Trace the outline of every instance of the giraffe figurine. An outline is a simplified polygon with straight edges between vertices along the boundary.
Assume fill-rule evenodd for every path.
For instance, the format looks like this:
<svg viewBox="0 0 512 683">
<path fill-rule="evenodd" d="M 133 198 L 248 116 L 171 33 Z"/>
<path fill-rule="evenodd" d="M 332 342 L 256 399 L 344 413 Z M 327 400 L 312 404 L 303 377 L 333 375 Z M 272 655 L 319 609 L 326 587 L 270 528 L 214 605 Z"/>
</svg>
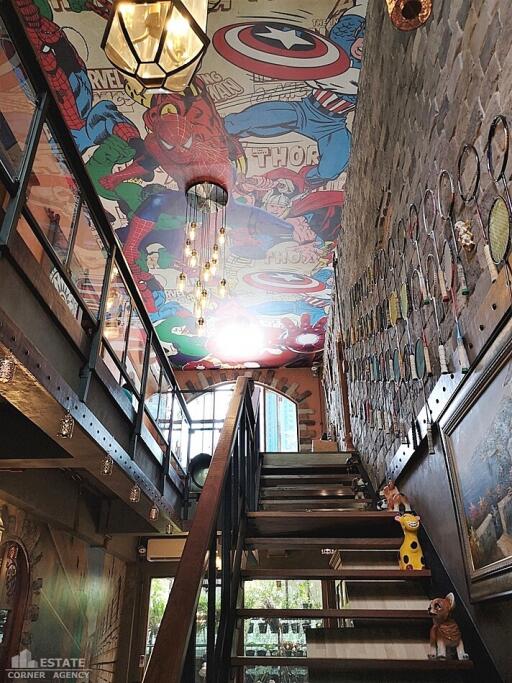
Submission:
<svg viewBox="0 0 512 683">
<path fill-rule="evenodd" d="M 425 568 L 423 552 L 418 540 L 418 533 L 420 526 L 420 517 L 410 512 L 395 516 L 395 519 L 401 526 L 404 533 L 404 539 L 400 548 L 399 555 L 399 568 L 402 570 L 420 570 Z"/>
</svg>

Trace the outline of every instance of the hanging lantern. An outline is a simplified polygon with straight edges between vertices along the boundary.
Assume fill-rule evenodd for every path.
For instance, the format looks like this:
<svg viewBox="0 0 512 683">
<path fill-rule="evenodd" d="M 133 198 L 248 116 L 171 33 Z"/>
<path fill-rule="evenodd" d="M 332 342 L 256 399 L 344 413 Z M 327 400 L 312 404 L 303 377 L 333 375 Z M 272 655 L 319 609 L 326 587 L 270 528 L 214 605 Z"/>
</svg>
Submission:
<svg viewBox="0 0 512 683">
<path fill-rule="evenodd" d="M 192 241 L 196 239 L 197 233 L 197 222 L 193 221 L 192 221 L 190 225 L 190 226 L 188 234 L 189 237 Z"/>
<path fill-rule="evenodd" d="M 102 464 L 101 473 L 104 476 L 111 476 L 113 472 L 114 461 L 113 460 L 111 456 L 107 454 L 104 459 Z"/>
<path fill-rule="evenodd" d="M 135 483 L 132 487 L 129 494 L 129 501 L 132 503 L 138 503 L 140 500 L 141 494 L 141 490 L 138 484 Z"/>
<path fill-rule="evenodd" d="M 10 354 L 0 360 L 0 383 L 6 384 L 12 382 L 15 374 L 16 364 L 13 356 Z"/>
<path fill-rule="evenodd" d="M 396 28 L 405 31 L 415 30 L 427 21 L 432 11 L 432 0 L 386 0 L 388 12 L 392 22 Z"/>
<path fill-rule="evenodd" d="M 63 439 L 71 439 L 73 435 L 74 427 L 75 422 L 73 417 L 69 411 L 67 411 L 60 421 L 59 429 L 57 433 L 57 436 Z"/>
<path fill-rule="evenodd" d="M 158 519 L 159 515 L 159 511 L 158 507 L 154 504 L 153 504 L 150 510 L 149 514 L 149 518 L 151 521 L 155 521 Z"/>
<path fill-rule="evenodd" d="M 129 78 L 133 78 L 145 88 L 182 92 L 189 84 L 208 46 L 209 42 L 206 32 L 208 0 L 114 0 L 110 17 L 102 41 L 102 46 L 107 57 L 113 65 Z"/>
</svg>

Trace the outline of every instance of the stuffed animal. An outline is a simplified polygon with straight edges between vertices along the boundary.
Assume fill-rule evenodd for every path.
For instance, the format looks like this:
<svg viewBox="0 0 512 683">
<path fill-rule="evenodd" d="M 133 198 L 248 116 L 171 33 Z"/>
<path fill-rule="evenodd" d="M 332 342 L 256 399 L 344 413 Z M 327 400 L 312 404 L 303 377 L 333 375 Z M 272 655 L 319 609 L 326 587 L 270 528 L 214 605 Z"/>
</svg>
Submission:
<svg viewBox="0 0 512 683">
<path fill-rule="evenodd" d="M 453 593 L 448 593 L 445 598 L 439 597 L 432 600 L 429 606 L 428 611 L 433 620 L 433 625 L 430 631 L 430 649 L 429 658 L 446 659 L 446 654 L 447 648 L 455 649 L 459 660 L 469 659 L 469 655 L 465 651 L 460 629 L 454 619 L 450 616 L 455 604 L 455 599 Z"/>
<path fill-rule="evenodd" d="M 404 533 L 404 539 L 399 551 L 399 568 L 402 570 L 420 570 L 425 568 L 425 564 L 422 549 L 418 540 L 418 532 L 420 528 L 420 517 L 412 513 L 405 513 L 394 517 L 400 524 Z"/>
<path fill-rule="evenodd" d="M 399 512 L 411 512 L 411 506 L 406 496 L 399 491 L 393 480 L 389 480 L 387 484 L 379 493 L 381 500 L 378 505 L 378 509 Z"/>
<path fill-rule="evenodd" d="M 354 493 L 354 497 L 356 500 L 365 499 L 366 495 L 366 491 L 368 484 L 360 477 L 355 477 L 352 481 L 351 488 Z"/>
</svg>

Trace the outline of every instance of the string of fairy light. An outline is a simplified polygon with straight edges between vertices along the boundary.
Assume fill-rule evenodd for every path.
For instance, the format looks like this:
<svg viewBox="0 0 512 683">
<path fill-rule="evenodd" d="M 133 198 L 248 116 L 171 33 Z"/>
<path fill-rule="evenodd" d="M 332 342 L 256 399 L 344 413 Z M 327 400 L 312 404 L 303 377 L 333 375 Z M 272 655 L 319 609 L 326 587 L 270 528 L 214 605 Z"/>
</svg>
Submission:
<svg viewBox="0 0 512 683">
<path fill-rule="evenodd" d="M 182 268 L 177 278 L 177 291 L 192 298 L 198 336 L 204 336 L 206 327 L 206 311 L 211 304 L 213 292 L 220 298 L 225 298 L 227 291 L 227 282 L 225 274 L 226 256 L 226 212 L 227 192 L 219 186 L 209 183 L 198 183 L 187 190 L 187 200 Z"/>
</svg>

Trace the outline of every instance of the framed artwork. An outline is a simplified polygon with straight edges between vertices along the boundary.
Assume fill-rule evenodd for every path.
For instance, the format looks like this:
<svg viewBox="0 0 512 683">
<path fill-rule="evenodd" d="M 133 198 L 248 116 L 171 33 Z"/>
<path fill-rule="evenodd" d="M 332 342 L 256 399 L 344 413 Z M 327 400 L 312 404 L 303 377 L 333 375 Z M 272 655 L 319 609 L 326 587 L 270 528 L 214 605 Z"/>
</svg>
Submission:
<svg viewBox="0 0 512 683">
<path fill-rule="evenodd" d="M 441 420 L 440 424 L 454 498 L 471 599 L 477 601 L 512 593 L 512 322 L 509 322 L 474 369 Z"/>
</svg>

